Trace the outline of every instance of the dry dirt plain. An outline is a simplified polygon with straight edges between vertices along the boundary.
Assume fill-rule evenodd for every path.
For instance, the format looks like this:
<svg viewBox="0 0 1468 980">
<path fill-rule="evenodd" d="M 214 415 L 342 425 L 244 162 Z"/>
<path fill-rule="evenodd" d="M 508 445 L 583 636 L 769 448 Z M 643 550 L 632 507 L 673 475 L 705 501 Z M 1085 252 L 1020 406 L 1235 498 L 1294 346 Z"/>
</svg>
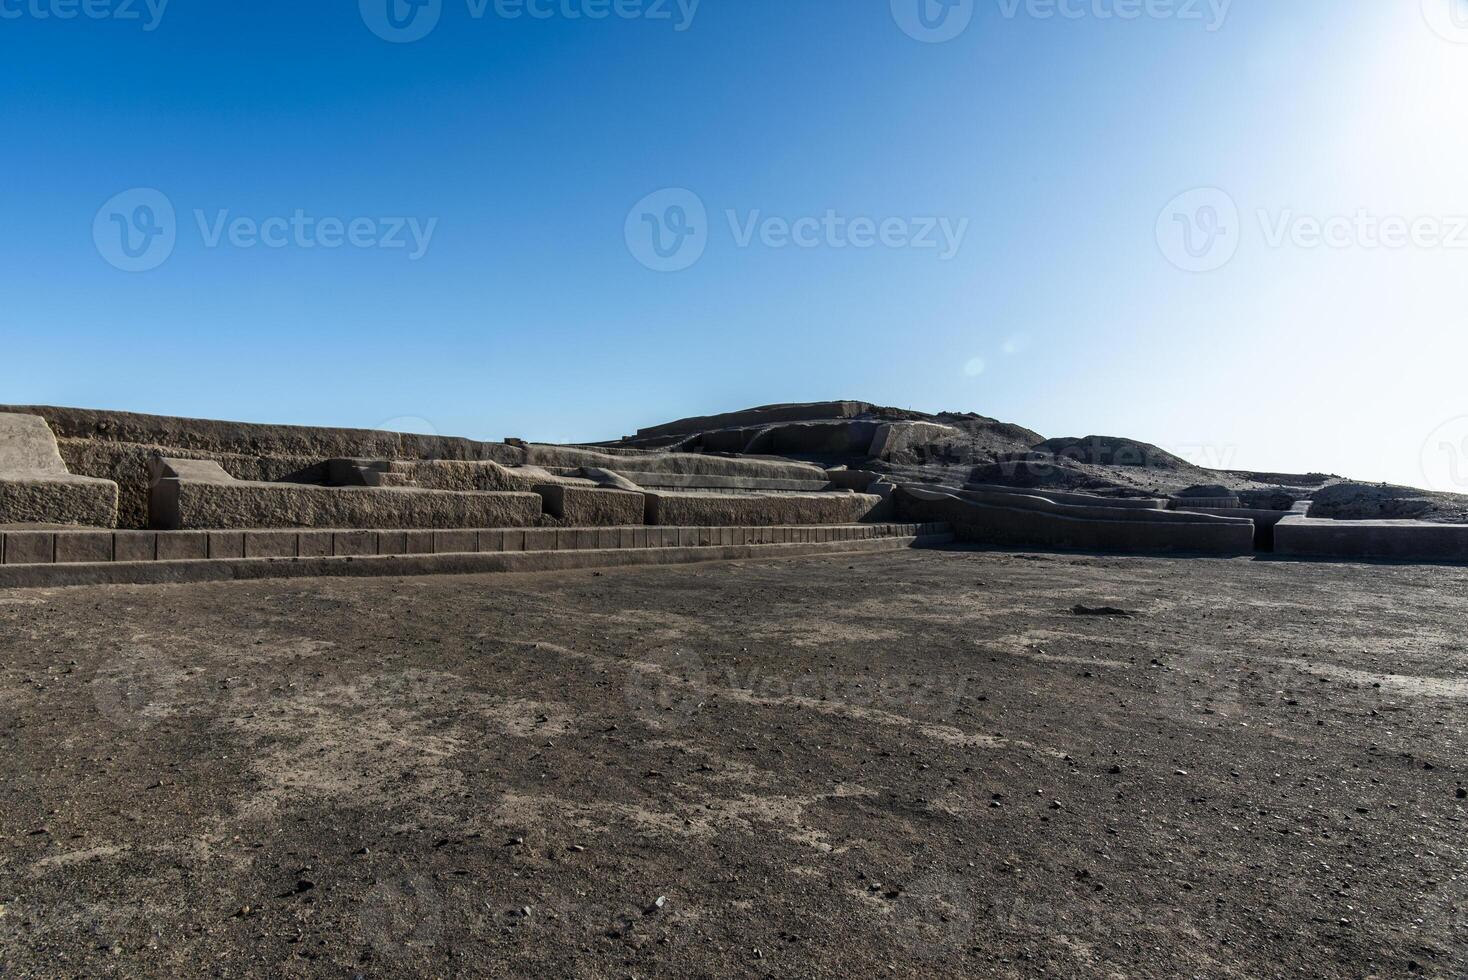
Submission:
<svg viewBox="0 0 1468 980">
<path fill-rule="evenodd" d="M 1468 705 L 1468 569 L 1070 556 L 956 550 L 543 575 L 304 581 L 0 592 L 0 976 L 1037 977 L 1463 977 L 1468 969 L 1464 705 Z M 1075 605 L 1125 608 L 1133 617 L 1076 615 Z"/>
</svg>

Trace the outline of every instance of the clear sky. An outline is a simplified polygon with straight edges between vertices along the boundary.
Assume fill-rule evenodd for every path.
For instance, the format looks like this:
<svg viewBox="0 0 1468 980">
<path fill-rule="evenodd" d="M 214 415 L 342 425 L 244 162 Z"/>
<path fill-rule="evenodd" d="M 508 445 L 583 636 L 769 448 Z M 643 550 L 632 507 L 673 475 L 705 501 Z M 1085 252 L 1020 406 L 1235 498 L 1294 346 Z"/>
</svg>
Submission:
<svg viewBox="0 0 1468 980">
<path fill-rule="evenodd" d="M 0 0 L 4 226 L 0 233 L 0 399 L 257 421 L 412 428 L 485 438 L 601 440 L 679 416 L 785 401 L 851 397 L 918 409 L 977 411 L 1054 435 L 1117 434 L 1146 439 L 1215 466 L 1328 471 L 1421 484 L 1424 449 L 1468 435 L 1468 186 L 1468 8 L 1458 0 L 394 0 L 250 0 Z"/>
</svg>

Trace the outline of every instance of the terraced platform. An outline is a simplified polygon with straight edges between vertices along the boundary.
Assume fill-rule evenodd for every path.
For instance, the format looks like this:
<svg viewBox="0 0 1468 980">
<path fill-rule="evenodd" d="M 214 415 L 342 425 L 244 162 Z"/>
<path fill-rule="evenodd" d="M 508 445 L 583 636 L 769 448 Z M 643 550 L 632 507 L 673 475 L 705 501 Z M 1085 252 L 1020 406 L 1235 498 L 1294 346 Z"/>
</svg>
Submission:
<svg viewBox="0 0 1468 980">
<path fill-rule="evenodd" d="M 946 544 L 954 539 L 948 525 L 887 523 L 820 526 L 505 528 L 430 531 L 374 530 L 132 531 L 11 531 L 0 534 L 0 587 L 179 582 L 317 576 L 407 575 L 507 571 L 536 571 L 607 566 L 715 561 L 756 556 L 791 557 L 831 552 L 881 551 Z"/>
</svg>

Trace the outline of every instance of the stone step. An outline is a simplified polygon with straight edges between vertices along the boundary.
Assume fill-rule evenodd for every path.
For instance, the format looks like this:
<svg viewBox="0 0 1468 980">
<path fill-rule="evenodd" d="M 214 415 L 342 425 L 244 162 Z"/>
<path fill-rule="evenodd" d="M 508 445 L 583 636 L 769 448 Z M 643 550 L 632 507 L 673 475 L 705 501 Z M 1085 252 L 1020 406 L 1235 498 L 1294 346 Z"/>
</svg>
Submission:
<svg viewBox="0 0 1468 980">
<path fill-rule="evenodd" d="M 4 532 L 0 537 L 0 588 L 101 584 L 186 582 L 322 575 L 403 575 L 547 570 L 730 560 L 757 556 L 792 557 L 830 553 L 859 553 L 944 545 L 954 539 L 949 526 L 933 523 L 721 528 L 658 527 L 475 529 L 432 531 L 340 531 Z"/>
<path fill-rule="evenodd" d="M 415 482 L 411 474 L 400 470 L 388 470 L 364 469 L 363 473 L 365 484 L 369 486 L 382 487 L 405 487 L 414 486 Z"/>
</svg>

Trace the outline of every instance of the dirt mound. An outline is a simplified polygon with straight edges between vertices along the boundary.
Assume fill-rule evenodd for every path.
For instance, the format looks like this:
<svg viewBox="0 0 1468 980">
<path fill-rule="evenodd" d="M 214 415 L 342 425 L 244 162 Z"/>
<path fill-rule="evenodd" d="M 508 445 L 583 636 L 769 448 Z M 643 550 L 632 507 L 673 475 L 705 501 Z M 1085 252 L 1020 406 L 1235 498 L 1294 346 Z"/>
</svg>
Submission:
<svg viewBox="0 0 1468 980">
<path fill-rule="evenodd" d="M 974 467 L 966 482 L 1028 488 L 1043 488 L 1061 490 L 1099 490 L 1116 488 L 1117 484 L 1101 476 L 1074 465 L 1061 458 L 1041 453 L 1019 454 Z"/>
<path fill-rule="evenodd" d="M 1233 490 L 1225 486 L 1217 484 L 1201 484 L 1188 487 L 1178 492 L 1175 496 L 1181 498 L 1220 498 L 1237 496 Z"/>
<path fill-rule="evenodd" d="M 897 481 L 956 487 L 975 482 L 1018 487 L 1081 491 L 1105 495 L 1168 497 L 1194 486 L 1209 485 L 1221 490 L 1215 497 L 1238 496 L 1247 507 L 1286 510 L 1339 478 L 1326 475 L 1216 470 L 1197 466 L 1155 445 L 1122 437 L 1096 435 L 1048 439 L 1022 426 L 970 412 L 928 413 L 853 400 L 781 404 L 688 419 L 649 429 L 607 446 L 676 449 L 687 452 L 711 454 L 759 454 L 882 472 Z M 870 446 L 876 430 L 886 423 L 926 422 L 956 430 L 958 436 L 919 440 L 872 458 Z"/>
<path fill-rule="evenodd" d="M 1309 488 L 1316 488 L 1340 479 L 1339 476 L 1318 473 L 1298 474 L 1234 470 L 1221 472 L 1236 479 L 1255 483 L 1276 484 L 1288 487 Z"/>
<path fill-rule="evenodd" d="M 1299 490 L 1286 487 L 1266 487 L 1261 489 L 1241 490 L 1237 493 L 1244 507 L 1265 510 L 1290 510 L 1300 500 L 1309 499 L 1310 495 Z"/>
<path fill-rule="evenodd" d="M 1413 519 L 1447 523 L 1468 523 L 1468 496 L 1434 493 L 1414 488 L 1384 484 L 1341 483 L 1323 489 L 1314 495 L 1309 517 L 1341 520 L 1388 520 Z"/>
<path fill-rule="evenodd" d="M 1123 438 L 1093 435 L 1082 438 L 1057 438 L 1044 441 L 1031 448 L 1077 462 L 1097 465 L 1135 467 L 1169 470 L 1179 470 L 1193 468 L 1186 461 L 1153 445 Z"/>
</svg>

